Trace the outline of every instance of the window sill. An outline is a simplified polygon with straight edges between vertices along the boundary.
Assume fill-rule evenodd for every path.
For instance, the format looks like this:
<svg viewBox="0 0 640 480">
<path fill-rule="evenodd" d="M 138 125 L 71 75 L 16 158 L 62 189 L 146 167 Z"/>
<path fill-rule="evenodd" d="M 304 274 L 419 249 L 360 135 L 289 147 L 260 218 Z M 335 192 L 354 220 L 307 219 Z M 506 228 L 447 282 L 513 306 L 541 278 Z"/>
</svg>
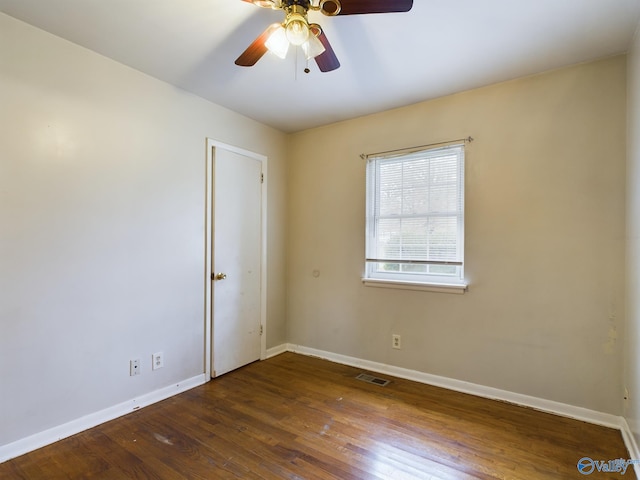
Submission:
<svg viewBox="0 0 640 480">
<path fill-rule="evenodd" d="M 408 290 L 423 291 L 454 294 L 464 294 L 468 288 L 468 284 L 451 284 L 429 283 L 403 282 L 402 281 L 364 278 L 361 280 L 365 286 L 383 288 L 387 288 Z"/>
</svg>

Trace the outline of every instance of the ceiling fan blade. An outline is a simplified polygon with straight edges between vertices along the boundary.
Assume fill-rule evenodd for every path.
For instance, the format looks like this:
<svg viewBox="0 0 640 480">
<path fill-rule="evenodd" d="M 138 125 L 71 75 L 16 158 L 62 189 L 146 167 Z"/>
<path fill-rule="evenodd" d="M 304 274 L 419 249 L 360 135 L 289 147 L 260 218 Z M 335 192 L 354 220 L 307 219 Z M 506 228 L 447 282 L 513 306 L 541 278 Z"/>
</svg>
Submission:
<svg viewBox="0 0 640 480">
<path fill-rule="evenodd" d="M 321 31 L 318 38 L 325 48 L 325 51 L 321 54 L 315 57 L 315 60 L 319 68 L 323 72 L 327 72 L 335 70 L 340 67 L 340 63 L 327 38 L 323 31 Z"/>
<path fill-rule="evenodd" d="M 367 14 L 374 13 L 407 12 L 411 10 L 413 5 L 413 0 L 340 0 L 341 8 L 337 15 Z M 332 2 L 329 0 L 327 4 Z"/>
<path fill-rule="evenodd" d="M 248 67 L 256 64 L 268 50 L 265 43 L 273 32 L 281 25 L 276 23 L 271 25 L 258 37 L 249 46 L 235 61 L 236 65 Z"/>
</svg>

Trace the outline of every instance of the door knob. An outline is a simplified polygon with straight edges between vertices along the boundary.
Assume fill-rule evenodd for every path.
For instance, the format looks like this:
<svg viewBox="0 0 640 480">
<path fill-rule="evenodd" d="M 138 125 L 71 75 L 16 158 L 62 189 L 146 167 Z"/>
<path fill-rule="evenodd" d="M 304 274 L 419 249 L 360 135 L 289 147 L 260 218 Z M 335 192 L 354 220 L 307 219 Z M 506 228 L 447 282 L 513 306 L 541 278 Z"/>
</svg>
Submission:
<svg viewBox="0 0 640 480">
<path fill-rule="evenodd" d="M 215 275 L 215 280 L 223 280 L 227 278 L 227 275 L 224 273 L 219 273 Z"/>
</svg>

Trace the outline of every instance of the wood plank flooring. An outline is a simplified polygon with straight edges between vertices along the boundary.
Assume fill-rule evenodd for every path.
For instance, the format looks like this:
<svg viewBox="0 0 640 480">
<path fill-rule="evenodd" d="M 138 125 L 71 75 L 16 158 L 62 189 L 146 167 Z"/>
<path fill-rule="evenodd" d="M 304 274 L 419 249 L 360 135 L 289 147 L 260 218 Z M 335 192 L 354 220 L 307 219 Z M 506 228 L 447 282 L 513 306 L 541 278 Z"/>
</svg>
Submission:
<svg viewBox="0 0 640 480">
<path fill-rule="evenodd" d="M 291 479 L 322 480 L 429 479 L 433 480 L 490 479 L 526 480 L 545 479 L 636 479 L 631 467 L 624 473 L 579 474 L 576 464 L 583 456 L 598 460 L 629 459 L 619 431 L 395 378 L 386 388 L 354 379 L 362 370 L 288 352 L 263 362 L 258 362 L 214 380 L 205 385 L 0 465 L 0 479 Z"/>
</svg>

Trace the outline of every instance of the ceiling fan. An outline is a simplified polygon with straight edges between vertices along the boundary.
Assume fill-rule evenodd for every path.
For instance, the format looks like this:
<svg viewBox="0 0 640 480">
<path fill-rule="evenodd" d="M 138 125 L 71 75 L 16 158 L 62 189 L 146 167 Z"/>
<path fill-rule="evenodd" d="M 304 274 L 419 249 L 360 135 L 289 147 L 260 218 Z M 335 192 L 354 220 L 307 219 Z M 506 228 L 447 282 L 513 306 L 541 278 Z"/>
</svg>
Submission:
<svg viewBox="0 0 640 480">
<path fill-rule="evenodd" d="M 235 61 L 236 65 L 248 67 L 256 64 L 268 50 L 284 59 L 286 55 L 290 45 L 301 46 L 307 60 L 314 58 L 321 72 L 328 72 L 340 68 L 340 63 L 320 25 L 308 22 L 308 11 L 318 11 L 328 16 L 399 12 L 406 12 L 412 9 L 413 0 L 242 0 L 264 8 L 279 9 L 285 11 L 285 19 L 283 23 L 275 23 L 271 25 L 259 36 L 249 46 Z"/>
</svg>

